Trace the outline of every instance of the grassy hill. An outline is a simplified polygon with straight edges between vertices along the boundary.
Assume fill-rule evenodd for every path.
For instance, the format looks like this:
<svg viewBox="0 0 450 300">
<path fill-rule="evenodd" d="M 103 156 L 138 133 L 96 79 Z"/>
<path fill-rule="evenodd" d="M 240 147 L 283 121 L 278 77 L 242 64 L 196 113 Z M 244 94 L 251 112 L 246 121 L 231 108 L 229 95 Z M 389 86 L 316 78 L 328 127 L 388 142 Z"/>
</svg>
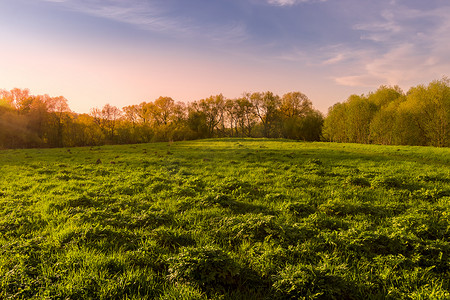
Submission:
<svg viewBox="0 0 450 300">
<path fill-rule="evenodd" d="M 433 148 L 297 142 L 285 140 L 243 139 L 219 139 L 185 142 L 59 149 L 0 150 L 0 299 L 300 299 L 449 299 L 450 292 L 450 149 Z"/>
</svg>

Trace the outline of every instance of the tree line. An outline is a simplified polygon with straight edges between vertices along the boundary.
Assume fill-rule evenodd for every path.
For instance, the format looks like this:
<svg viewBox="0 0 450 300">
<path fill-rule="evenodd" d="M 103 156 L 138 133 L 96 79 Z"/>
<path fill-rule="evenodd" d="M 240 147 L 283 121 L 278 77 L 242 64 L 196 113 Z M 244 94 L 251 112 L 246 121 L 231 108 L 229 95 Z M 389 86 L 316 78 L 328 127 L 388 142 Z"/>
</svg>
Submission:
<svg viewBox="0 0 450 300">
<path fill-rule="evenodd" d="M 309 141 L 318 141 L 321 137 L 324 116 L 314 108 L 307 96 L 299 92 L 287 93 L 281 97 L 270 92 L 258 93 L 247 93 L 237 99 L 227 99 L 221 94 L 189 103 L 177 102 L 169 97 L 160 97 L 153 101 L 127 106 L 120 109 L 107 103 L 103 108 L 93 108 L 89 114 L 78 114 L 71 111 L 65 98 L 46 95 L 31 95 L 29 89 L 17 89 L 9 90 L 0 90 L 0 148 L 57 147 L 87 146 L 109 144 L 118 144 L 184 140 L 217 137 L 258 137 L 295 139 Z"/>
<path fill-rule="evenodd" d="M 444 78 L 432 82 L 427 85 L 418 85 L 405 93 L 397 86 L 383 86 L 367 95 L 352 95 L 344 102 L 336 104 L 329 108 L 326 118 L 314 108 L 307 96 L 300 92 L 293 92 L 280 96 L 270 92 L 245 93 L 241 98 L 227 99 L 221 94 L 189 103 L 177 102 L 169 97 L 160 97 L 153 101 L 127 106 L 120 109 L 107 103 L 103 108 L 93 108 L 89 114 L 78 114 L 71 111 L 66 98 L 46 95 L 31 96 L 29 89 L 0 90 L 0 148 L 59 147 L 83 146 L 187 140 L 216 137 L 252 137 L 283 138 L 307 141 L 317 141 L 322 140 L 336 142 L 367 143 L 390 145 L 429 145 L 441 147 L 450 147 L 450 79 Z"/>
<path fill-rule="evenodd" d="M 336 104 L 331 107 L 324 122 L 323 133 L 324 140 L 339 142 L 366 143 L 389 145 L 415 145 L 443 147 L 450 147 L 450 80 L 444 77 L 440 80 L 433 81 L 426 86 L 420 85 L 413 87 L 405 93 L 397 86 L 392 87 L 382 86 L 377 90 L 366 95 L 351 95 L 345 102 Z"/>
</svg>

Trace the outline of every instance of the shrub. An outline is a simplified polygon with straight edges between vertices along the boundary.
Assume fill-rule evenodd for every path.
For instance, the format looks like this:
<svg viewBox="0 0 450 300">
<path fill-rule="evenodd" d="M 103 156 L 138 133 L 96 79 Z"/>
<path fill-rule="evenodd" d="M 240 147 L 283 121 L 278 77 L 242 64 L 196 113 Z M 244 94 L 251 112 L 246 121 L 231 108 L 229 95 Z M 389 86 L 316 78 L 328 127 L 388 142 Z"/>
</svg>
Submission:
<svg viewBox="0 0 450 300">
<path fill-rule="evenodd" d="M 215 190 L 221 194 L 226 194 L 239 195 L 243 194 L 254 195 L 259 195 L 260 192 L 257 187 L 254 186 L 249 182 L 239 180 L 233 177 L 227 177 L 229 178 L 225 178 L 225 179 L 222 183 L 215 187 Z"/>
<path fill-rule="evenodd" d="M 196 288 L 192 286 L 184 284 L 174 284 L 165 289 L 163 294 L 157 299 L 160 300 L 206 300 L 207 296 L 199 290 Z"/>
<path fill-rule="evenodd" d="M 288 211 L 297 216 L 302 217 L 306 217 L 312 214 L 316 211 L 316 209 L 313 205 L 305 203 L 297 202 L 293 202 L 295 203 L 288 203 L 286 206 L 287 211 Z"/>
<path fill-rule="evenodd" d="M 275 217 L 261 214 L 247 214 L 243 215 L 223 218 L 219 223 L 219 227 L 217 233 L 219 238 L 221 238 L 223 242 L 228 243 L 233 246 L 237 245 L 245 240 L 254 241 L 262 241 L 268 238 L 280 238 L 283 234 L 283 230 L 275 221 Z"/>
<path fill-rule="evenodd" d="M 345 266 L 335 266 L 321 263 L 320 265 L 288 265 L 274 277 L 273 289 L 274 288 L 279 297 L 291 299 L 356 299 L 349 282 L 339 274 L 340 269 L 345 269 Z"/>
<path fill-rule="evenodd" d="M 145 211 L 140 214 L 136 215 L 132 217 L 128 226 L 130 228 L 155 228 L 161 225 L 171 223 L 173 218 L 171 214 L 167 212 L 160 210 L 162 211 Z"/>
<path fill-rule="evenodd" d="M 369 181 L 366 178 L 354 176 L 351 176 L 346 179 L 346 183 L 351 185 L 363 187 L 370 187 L 371 185 Z"/>
<path fill-rule="evenodd" d="M 278 193 L 269 193 L 265 195 L 264 200 L 265 201 L 270 203 L 274 203 L 279 202 L 285 200 L 289 200 L 290 198 L 290 197 L 284 194 Z"/>
<path fill-rule="evenodd" d="M 229 195 L 228 195 L 220 193 L 213 195 L 209 195 L 202 200 L 201 201 L 201 205 L 207 207 L 209 207 L 217 205 L 223 207 L 227 207 L 231 206 L 234 202 Z"/>
<path fill-rule="evenodd" d="M 192 285 L 197 285 L 204 290 L 219 288 L 224 289 L 232 285 L 236 284 L 239 271 L 239 267 L 228 255 L 218 248 L 209 246 L 197 248 L 182 248 L 179 254 L 169 260 L 168 279 L 172 282 L 177 282 Z"/>
<path fill-rule="evenodd" d="M 169 228 L 165 227 L 161 227 L 156 229 L 151 233 L 151 237 L 155 240 L 158 245 L 172 250 L 179 248 L 181 246 L 186 246 L 194 244 L 195 242 L 188 234 L 184 233 L 180 233 L 179 230 Z"/>
<path fill-rule="evenodd" d="M 331 216 L 321 212 L 317 212 L 313 214 L 311 214 L 306 220 L 311 223 L 310 224 L 315 226 L 315 228 L 325 230 L 333 230 L 346 229 L 348 228 L 348 224 L 343 219 L 336 216 Z"/>
<path fill-rule="evenodd" d="M 447 191 L 435 188 L 431 189 L 426 189 L 422 188 L 418 190 L 417 190 L 412 193 L 413 198 L 414 198 L 422 200 L 434 202 L 444 197 L 446 197 L 450 196 L 450 191 Z"/>
<path fill-rule="evenodd" d="M 402 185 L 402 180 L 396 177 L 390 176 L 385 177 L 383 176 L 376 176 L 372 181 L 372 185 L 373 187 L 386 188 L 400 188 Z"/>
</svg>

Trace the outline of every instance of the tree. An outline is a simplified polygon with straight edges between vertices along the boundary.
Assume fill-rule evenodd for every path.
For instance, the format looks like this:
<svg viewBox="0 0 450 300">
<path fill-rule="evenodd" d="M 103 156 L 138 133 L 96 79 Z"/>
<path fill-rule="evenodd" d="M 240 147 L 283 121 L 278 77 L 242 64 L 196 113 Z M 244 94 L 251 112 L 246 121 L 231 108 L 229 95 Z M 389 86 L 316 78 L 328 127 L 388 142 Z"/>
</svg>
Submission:
<svg viewBox="0 0 450 300">
<path fill-rule="evenodd" d="M 404 100 L 398 107 L 396 111 L 396 116 L 394 126 L 394 130 L 395 144 L 408 145 L 418 145 L 423 146 L 428 144 L 426 137 L 420 125 L 417 121 L 415 114 L 410 107 L 410 103 Z"/>
<path fill-rule="evenodd" d="M 95 123 L 94 117 L 88 114 L 75 114 L 71 120 L 73 121 L 67 124 L 65 137 L 67 138 L 67 143 L 64 145 L 77 146 L 89 146 L 100 145 L 105 143 L 105 135 L 96 122 Z"/>
<path fill-rule="evenodd" d="M 224 110 L 226 113 L 225 117 L 226 119 L 227 125 L 229 125 L 229 130 L 230 128 L 229 134 L 232 136 L 239 136 L 239 125 L 238 123 L 240 118 L 238 105 L 236 100 L 232 99 L 227 99 L 225 102 L 224 106 Z"/>
<path fill-rule="evenodd" d="M 292 92 L 284 95 L 281 99 L 280 110 L 283 115 L 288 118 L 299 117 L 304 117 L 313 110 L 312 106 L 312 102 L 309 100 L 307 96 L 302 93 L 298 92 Z"/>
<path fill-rule="evenodd" d="M 325 139 L 331 142 L 349 142 L 347 131 L 347 103 L 337 103 L 329 108 L 327 116 L 324 121 L 323 130 L 323 135 Z"/>
<path fill-rule="evenodd" d="M 398 141 L 398 133 L 394 129 L 397 122 L 398 114 L 397 110 L 397 106 L 392 105 L 386 108 L 382 109 L 375 114 L 370 125 L 370 135 L 372 139 L 373 143 L 386 145 L 390 145 L 394 144 L 397 139 Z"/>
<path fill-rule="evenodd" d="M 191 125 L 195 124 L 197 130 L 204 126 L 206 127 L 207 131 L 207 137 L 213 137 L 216 131 L 220 131 L 224 135 L 225 111 L 225 100 L 222 94 L 214 96 L 194 102 L 190 106 L 191 111 L 189 115 L 192 120 L 190 122 Z M 202 125 L 198 122 L 204 122 L 204 125 Z"/>
<path fill-rule="evenodd" d="M 121 111 L 117 107 L 107 104 L 101 109 L 95 108 L 91 110 L 91 115 L 94 119 L 94 121 L 100 128 L 104 132 L 106 137 L 108 138 L 109 142 L 115 142 L 116 138 L 116 128 L 118 121 L 121 116 Z"/>
<path fill-rule="evenodd" d="M 62 96 L 57 97 L 45 97 L 45 102 L 47 106 L 48 110 L 50 114 L 50 121 L 52 125 L 55 129 L 55 133 L 54 136 L 50 137 L 54 142 L 52 144 L 53 146 L 60 147 L 64 146 L 63 139 L 63 132 L 65 124 L 71 116 L 70 115 L 71 111 L 68 105 L 68 102 L 66 98 Z"/>
<path fill-rule="evenodd" d="M 346 129 L 348 140 L 355 143 L 367 143 L 371 142 L 370 133 L 370 124 L 373 117 L 376 111 L 376 105 L 368 101 L 366 97 L 362 96 L 352 95 L 347 99 L 346 120 L 347 129 Z"/>
<path fill-rule="evenodd" d="M 23 89 L 15 88 L 9 91 L 2 90 L 1 96 L 8 104 L 14 108 L 20 113 L 24 114 L 28 112 L 30 109 L 33 100 L 33 96 L 30 95 L 30 90 L 28 89 Z"/>
<path fill-rule="evenodd" d="M 173 117 L 175 109 L 175 102 L 172 98 L 168 97 L 160 97 L 151 104 L 149 112 L 157 126 L 167 125 L 173 121 Z"/>
<path fill-rule="evenodd" d="M 6 90 L 0 90 L 0 113 L 3 112 L 7 110 L 11 111 L 14 110 L 14 106 L 12 100 L 10 96 L 10 92 Z"/>
<path fill-rule="evenodd" d="M 423 84 L 408 90 L 406 103 L 404 106 L 412 115 L 415 122 L 420 131 L 424 136 L 427 144 L 440 147 L 449 146 L 450 142 L 450 81 L 447 77 L 441 80 L 433 81 L 426 88 Z"/>
<path fill-rule="evenodd" d="M 374 92 L 369 94 L 367 98 L 369 102 L 371 102 L 377 106 L 380 109 L 387 106 L 401 98 L 405 96 L 402 90 L 399 86 L 393 86 L 393 87 L 382 85 Z"/>
<path fill-rule="evenodd" d="M 312 106 L 312 103 L 307 96 L 299 92 L 286 93 L 282 98 L 279 109 L 281 114 L 281 130 L 283 137 L 291 139 L 311 140 L 316 140 L 320 139 L 320 133 L 322 125 L 322 121 L 321 114 L 315 111 Z M 315 124 L 319 128 L 314 128 Z M 305 131 L 312 131 L 309 133 Z"/>
<path fill-rule="evenodd" d="M 270 91 L 263 93 L 259 93 L 247 94 L 248 99 L 250 100 L 257 116 L 261 122 L 263 127 L 263 136 L 268 138 L 269 137 L 275 137 L 278 135 L 276 131 L 276 124 L 279 120 L 279 106 L 280 102 L 279 100 L 279 96 L 275 95 Z"/>
<path fill-rule="evenodd" d="M 208 137 L 209 133 L 206 114 L 204 112 L 197 110 L 194 106 L 196 105 L 191 105 L 190 107 L 189 105 L 189 110 L 187 122 L 189 129 L 194 133 L 193 138 L 204 138 Z"/>
<path fill-rule="evenodd" d="M 389 145 L 400 142 L 400 132 L 398 126 L 399 119 L 398 110 L 399 105 L 405 100 L 405 96 L 402 90 L 397 86 L 392 87 L 384 86 L 380 86 L 376 92 L 369 94 L 368 101 L 372 103 L 377 107 L 377 111 L 375 112 L 370 125 L 370 136 L 373 143 Z"/>
<path fill-rule="evenodd" d="M 131 124 L 133 128 L 137 126 L 139 124 L 140 114 L 140 109 L 141 109 L 139 105 L 129 105 L 131 106 L 126 106 L 122 108 L 123 116 L 125 120 Z"/>
<path fill-rule="evenodd" d="M 299 129 L 299 139 L 306 141 L 320 141 L 322 137 L 322 131 L 324 122 L 324 118 L 321 112 L 317 110 L 313 110 L 305 116 L 302 120 L 301 125 Z"/>
<path fill-rule="evenodd" d="M 33 146 L 33 145 L 37 138 L 30 133 L 27 127 L 27 121 L 25 117 L 16 113 L 15 111 L 9 110 L 0 110 L 0 149 L 5 148 L 19 148 Z"/>
<path fill-rule="evenodd" d="M 39 95 L 37 96 L 33 96 L 31 104 L 28 111 L 24 116 L 26 117 L 27 121 L 27 127 L 29 131 L 34 133 L 38 137 L 39 141 L 35 146 L 59 146 L 49 143 L 49 136 L 52 130 L 52 125 L 50 121 L 50 115 L 48 107 L 48 99 L 51 97 L 47 95 Z"/>
</svg>

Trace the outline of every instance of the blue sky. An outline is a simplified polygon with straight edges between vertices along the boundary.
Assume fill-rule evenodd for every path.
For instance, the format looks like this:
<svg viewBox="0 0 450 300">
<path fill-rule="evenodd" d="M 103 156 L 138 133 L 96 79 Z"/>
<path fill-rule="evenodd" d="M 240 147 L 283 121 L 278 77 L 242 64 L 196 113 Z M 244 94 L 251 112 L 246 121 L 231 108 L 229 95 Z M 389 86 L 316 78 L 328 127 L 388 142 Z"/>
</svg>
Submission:
<svg viewBox="0 0 450 300">
<path fill-rule="evenodd" d="M 192 101 L 220 93 L 229 98 L 239 97 L 243 92 L 272 91 L 281 95 L 290 91 L 300 91 L 306 94 L 317 108 L 324 112 L 333 104 L 344 100 L 352 93 L 360 94 L 372 91 L 382 84 L 399 85 L 405 90 L 418 84 L 424 84 L 450 74 L 450 2 L 442 0 L 231 0 L 5 0 L 0 2 L 0 29 L 2 54 L 0 58 L 0 88 L 30 88 L 33 94 L 47 93 L 53 96 L 64 95 L 69 101 L 70 107 L 77 112 L 88 112 L 91 107 L 100 107 L 107 103 L 121 107 L 155 99 L 160 96 L 170 96 L 179 101 Z"/>
</svg>

